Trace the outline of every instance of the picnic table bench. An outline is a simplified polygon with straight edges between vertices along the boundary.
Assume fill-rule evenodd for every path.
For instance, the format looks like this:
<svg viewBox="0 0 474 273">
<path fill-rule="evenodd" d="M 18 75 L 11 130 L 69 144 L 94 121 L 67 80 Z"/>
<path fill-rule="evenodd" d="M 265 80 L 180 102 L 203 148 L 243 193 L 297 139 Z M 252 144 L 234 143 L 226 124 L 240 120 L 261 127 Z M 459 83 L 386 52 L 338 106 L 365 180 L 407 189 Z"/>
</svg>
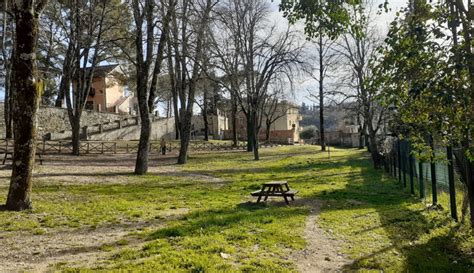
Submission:
<svg viewBox="0 0 474 273">
<path fill-rule="evenodd" d="M 267 182 L 262 185 L 262 189 L 257 191 L 252 192 L 251 195 L 256 197 L 258 196 L 257 202 L 258 204 L 261 200 L 263 196 L 264 198 L 263 202 L 264 201 L 266 201 L 270 196 L 275 197 L 283 197 L 287 205 L 288 203 L 289 205 L 288 197 L 292 199 L 294 202 L 294 197 L 297 193 L 298 191 L 290 189 L 287 181 L 270 181 L 272 182 Z"/>
<path fill-rule="evenodd" d="M 4 146 L 0 146 L 0 154 L 4 154 L 2 162 L 2 165 L 5 165 L 6 161 L 9 160 L 13 160 L 13 142 L 14 141 L 6 139 L 5 142 Z M 41 165 L 43 165 L 43 161 L 42 154 L 38 152 L 36 152 L 36 157 L 40 164 Z"/>
</svg>

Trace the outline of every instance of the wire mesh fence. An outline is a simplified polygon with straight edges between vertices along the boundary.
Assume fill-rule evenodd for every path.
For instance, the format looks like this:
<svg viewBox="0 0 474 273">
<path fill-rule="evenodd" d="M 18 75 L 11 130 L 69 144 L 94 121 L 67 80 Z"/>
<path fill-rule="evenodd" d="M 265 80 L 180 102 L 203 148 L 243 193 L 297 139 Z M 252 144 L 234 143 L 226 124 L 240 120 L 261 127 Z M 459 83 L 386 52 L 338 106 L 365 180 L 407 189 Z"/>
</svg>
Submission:
<svg viewBox="0 0 474 273">
<path fill-rule="evenodd" d="M 398 180 L 402 188 L 439 208 L 449 208 L 452 219 L 458 220 L 460 216 L 467 214 L 468 206 L 465 171 L 467 167 L 471 168 L 465 155 L 461 149 L 449 147 L 433 147 L 434 155 L 429 162 L 421 160 L 414 155 L 412 148 L 409 142 L 405 140 L 398 140 L 393 142 L 389 150 L 384 156 L 384 165 L 385 171 Z"/>
</svg>

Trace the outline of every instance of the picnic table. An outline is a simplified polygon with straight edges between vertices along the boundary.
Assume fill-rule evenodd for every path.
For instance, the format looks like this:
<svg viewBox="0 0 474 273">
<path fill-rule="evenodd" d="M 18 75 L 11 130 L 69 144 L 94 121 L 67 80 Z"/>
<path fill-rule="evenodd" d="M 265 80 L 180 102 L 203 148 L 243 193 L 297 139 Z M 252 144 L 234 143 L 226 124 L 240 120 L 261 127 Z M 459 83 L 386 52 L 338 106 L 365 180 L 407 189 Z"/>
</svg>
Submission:
<svg viewBox="0 0 474 273">
<path fill-rule="evenodd" d="M 283 197 L 287 205 L 288 203 L 289 205 L 288 197 L 292 199 L 294 202 L 294 196 L 298 191 L 290 189 L 287 181 L 270 181 L 272 182 L 267 182 L 262 185 L 262 189 L 257 191 L 252 192 L 251 195 L 256 197 L 258 196 L 257 202 L 258 204 L 261 200 L 263 196 L 264 198 L 263 202 L 264 201 L 266 201 L 270 196 L 275 197 Z"/>
</svg>

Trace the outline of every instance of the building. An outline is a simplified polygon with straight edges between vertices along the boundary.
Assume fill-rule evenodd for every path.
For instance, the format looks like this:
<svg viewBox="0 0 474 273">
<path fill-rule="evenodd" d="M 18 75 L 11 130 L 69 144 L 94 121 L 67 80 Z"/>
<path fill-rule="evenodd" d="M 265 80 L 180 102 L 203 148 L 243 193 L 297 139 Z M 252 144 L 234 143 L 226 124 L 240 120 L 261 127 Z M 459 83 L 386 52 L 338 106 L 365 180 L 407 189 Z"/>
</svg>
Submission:
<svg viewBox="0 0 474 273">
<path fill-rule="evenodd" d="M 273 113 L 269 113 L 268 117 L 264 115 L 262 119 L 261 128 L 259 134 L 259 140 L 264 141 L 268 140 L 272 142 L 285 143 L 294 143 L 300 141 L 299 134 L 302 128 L 301 128 L 299 123 L 303 117 L 299 113 L 299 106 L 283 101 L 277 105 L 276 109 Z M 241 140 L 246 140 L 247 136 L 247 126 L 246 117 L 243 112 L 239 112 L 237 116 L 236 125 L 238 138 Z M 232 129 L 225 131 L 225 138 L 228 139 L 232 138 Z M 267 120 L 272 121 L 269 127 L 267 129 Z"/>
<path fill-rule="evenodd" d="M 137 108 L 137 99 L 132 95 L 126 95 L 124 86 L 119 79 L 122 73 L 118 64 L 113 65 L 109 65 L 97 66 L 94 71 L 94 76 L 92 82 L 92 86 L 87 97 L 85 108 L 87 110 L 92 110 L 100 112 L 123 113 L 134 114 Z"/>
<path fill-rule="evenodd" d="M 222 139 L 225 131 L 229 129 L 229 119 L 226 113 L 220 109 L 216 109 L 216 113 L 208 115 L 208 121 L 209 135 L 213 137 L 213 139 Z M 205 128 L 204 119 L 202 115 L 196 115 L 192 117 L 193 135 L 198 136 L 204 136 L 205 132 Z"/>
</svg>

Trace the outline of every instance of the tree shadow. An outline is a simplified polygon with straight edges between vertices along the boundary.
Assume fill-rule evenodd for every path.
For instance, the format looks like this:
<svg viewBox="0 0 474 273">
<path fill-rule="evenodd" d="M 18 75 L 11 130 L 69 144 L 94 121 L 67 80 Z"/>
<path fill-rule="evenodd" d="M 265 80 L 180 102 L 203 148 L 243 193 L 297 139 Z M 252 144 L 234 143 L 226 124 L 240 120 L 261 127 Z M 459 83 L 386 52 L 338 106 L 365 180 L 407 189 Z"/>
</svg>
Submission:
<svg viewBox="0 0 474 273">
<path fill-rule="evenodd" d="M 360 159 L 351 159 L 342 163 L 361 168 L 360 175 L 361 179 L 349 182 L 344 188 L 316 193 L 307 198 L 324 200 L 330 205 L 322 209 L 328 211 L 362 209 L 368 208 L 375 209 L 381 224 L 358 230 L 354 230 L 353 234 L 360 236 L 382 229 L 390 240 L 390 245 L 358 258 L 343 269 L 349 271 L 360 269 L 370 269 L 385 270 L 379 262 L 379 255 L 388 251 L 397 251 L 405 257 L 404 268 L 398 271 L 403 272 L 471 272 L 474 268 L 474 253 L 463 251 L 461 245 L 463 238 L 459 238 L 459 233 L 456 232 L 456 227 L 445 213 L 437 212 L 429 217 L 431 208 L 414 209 L 411 205 L 417 204 L 421 201 L 413 197 L 398 184 L 394 179 L 389 179 L 380 171 L 373 170 L 368 161 Z M 444 228 L 449 231 L 445 233 L 439 231 L 439 228 Z M 354 221 L 364 221 L 362 214 L 360 219 Z M 427 242 L 424 236 L 430 236 Z"/>
<path fill-rule="evenodd" d="M 275 202 L 271 201 L 266 203 L 244 202 L 228 208 L 216 209 L 211 209 L 203 211 L 196 211 L 188 214 L 183 217 L 180 222 L 171 225 L 157 230 L 149 234 L 149 239 L 160 239 L 176 237 L 194 236 L 205 233 L 208 234 L 220 233 L 223 229 L 235 227 L 248 227 L 257 224 L 269 224 L 280 219 L 290 220 L 294 217 L 308 214 L 308 209 L 300 206 L 288 206 L 283 202 Z M 286 233 L 286 230 L 281 230 L 282 235 Z"/>
</svg>

